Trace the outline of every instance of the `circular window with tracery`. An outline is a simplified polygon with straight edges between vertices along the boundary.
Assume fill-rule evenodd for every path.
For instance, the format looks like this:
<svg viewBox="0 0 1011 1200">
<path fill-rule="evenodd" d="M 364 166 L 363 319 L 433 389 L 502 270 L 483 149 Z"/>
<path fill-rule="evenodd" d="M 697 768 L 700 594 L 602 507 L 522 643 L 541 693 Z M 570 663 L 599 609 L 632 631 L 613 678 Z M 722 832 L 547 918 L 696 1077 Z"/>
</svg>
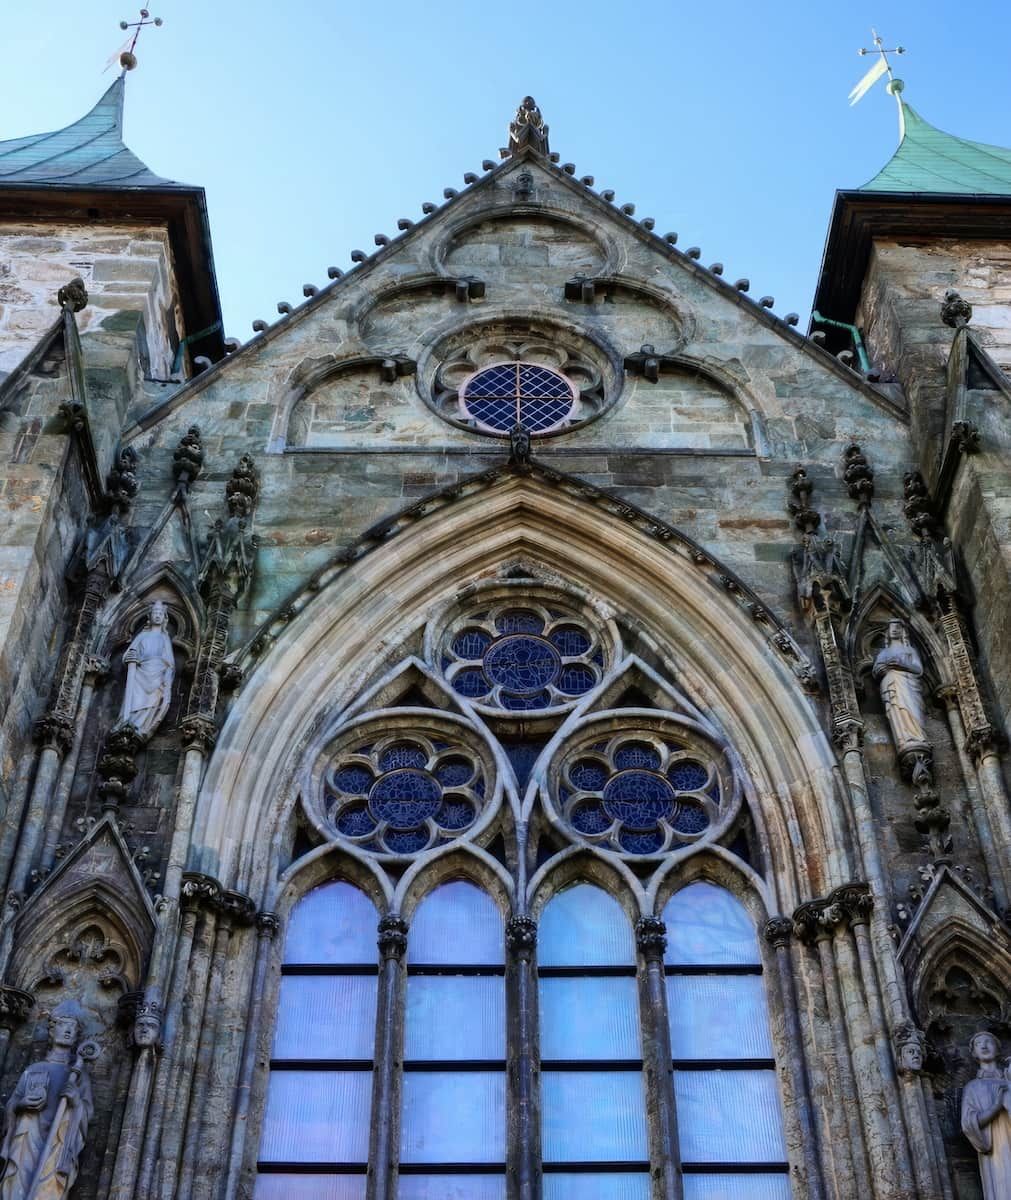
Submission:
<svg viewBox="0 0 1011 1200">
<path fill-rule="evenodd" d="M 515 425 L 522 425 L 529 433 L 540 434 L 557 430 L 570 422 L 579 396 L 576 386 L 565 376 L 544 366 L 526 362 L 501 363 L 478 370 L 464 381 L 459 390 L 459 402 L 462 415 L 483 431 L 501 434 L 508 433 Z"/>
<path fill-rule="evenodd" d="M 490 774 L 480 756 L 468 745 L 424 733 L 397 733 L 378 738 L 358 737 L 328 761 L 322 776 L 323 804 L 327 822 L 343 837 L 367 850 L 400 855 L 411 854 L 452 840 L 474 826 L 485 806 Z"/>
<path fill-rule="evenodd" d="M 566 753 L 557 776 L 557 799 L 563 820 L 586 841 L 630 854 L 658 854 L 701 840 L 724 821 L 727 785 L 714 758 L 699 747 L 659 732 L 635 730 L 591 742 Z"/>
<path fill-rule="evenodd" d="M 596 686 L 603 676 L 606 655 L 602 637 L 592 624 L 571 609 L 516 596 L 471 612 L 453 622 L 445 637 L 441 663 L 452 689 L 484 708 L 505 712 L 523 713 L 571 704 Z"/>
</svg>

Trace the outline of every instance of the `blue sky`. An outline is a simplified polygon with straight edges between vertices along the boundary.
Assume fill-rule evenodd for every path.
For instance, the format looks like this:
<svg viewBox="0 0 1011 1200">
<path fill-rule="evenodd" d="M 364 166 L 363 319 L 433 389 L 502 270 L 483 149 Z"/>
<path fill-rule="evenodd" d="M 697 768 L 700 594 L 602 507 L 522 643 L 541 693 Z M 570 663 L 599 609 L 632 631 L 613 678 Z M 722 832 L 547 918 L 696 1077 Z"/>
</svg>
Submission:
<svg viewBox="0 0 1011 1200">
<path fill-rule="evenodd" d="M 908 47 L 899 65 L 908 101 L 936 126 L 975 140 L 1011 146 L 1011 3 L 981 0 L 969 8 L 940 2 L 758 3 L 724 0 L 688 4 L 559 0 L 495 5 L 446 0 L 352 4 L 329 0 L 168 0 L 150 9 L 165 25 L 144 32 L 127 89 L 126 141 L 155 172 L 206 187 L 227 333 L 245 341 L 253 318 L 274 319 L 278 300 L 300 301 L 303 282 L 325 284 L 328 264 L 348 268 L 352 248 L 372 249 L 375 232 L 393 234 L 398 216 L 414 217 L 504 144 L 506 124 L 524 93 L 535 95 L 551 128 L 551 147 L 644 216 L 702 250 L 702 262 L 723 261 L 728 278 L 750 277 L 754 294 L 773 294 L 778 312 L 797 310 L 806 324 L 835 188 L 860 186 L 882 166 L 898 143 L 895 104 L 881 84 L 852 110 L 846 96 L 870 62 L 857 56 L 875 24 L 888 44 Z M 37 0 L 31 5 L 0 0 L 0 139 L 58 128 L 87 111 L 114 76 L 102 66 L 121 41 L 120 19 L 135 19 L 137 10 L 112 0 Z"/>
</svg>

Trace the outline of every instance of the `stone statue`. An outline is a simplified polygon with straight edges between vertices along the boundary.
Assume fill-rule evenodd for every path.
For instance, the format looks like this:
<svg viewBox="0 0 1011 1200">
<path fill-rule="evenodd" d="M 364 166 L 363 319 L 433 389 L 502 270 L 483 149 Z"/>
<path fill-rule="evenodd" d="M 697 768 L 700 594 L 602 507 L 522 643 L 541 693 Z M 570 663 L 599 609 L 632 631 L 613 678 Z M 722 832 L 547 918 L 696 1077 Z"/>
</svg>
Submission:
<svg viewBox="0 0 1011 1200">
<path fill-rule="evenodd" d="M 923 1070 L 925 1055 L 925 1035 L 910 1022 L 903 1022 L 895 1032 L 894 1039 L 897 1060 L 898 1074 L 906 1076 L 917 1075 Z"/>
<path fill-rule="evenodd" d="M 74 1054 L 80 1031 L 78 1016 L 57 1010 L 50 1020 L 50 1048 L 43 1061 L 30 1064 L 21 1075 L 6 1108 L 7 1127 L 0 1155 L 3 1165 L 0 1180 L 0 1200 L 56 1200 L 67 1195 L 75 1180 L 93 1109 L 92 1089 L 85 1062 L 97 1057 L 98 1047 L 94 1042 L 84 1042 Z"/>
<path fill-rule="evenodd" d="M 984 1200 L 1007 1200 L 1011 1195 L 1011 1085 L 1008 1069 L 1002 1070 L 997 1064 L 999 1045 L 994 1035 L 986 1031 L 975 1033 L 969 1043 L 971 1056 L 980 1064 L 977 1077 L 967 1083 L 963 1091 L 961 1114 L 962 1130 L 978 1153 Z"/>
<path fill-rule="evenodd" d="M 888 721 L 900 760 L 912 755 L 928 755 L 931 749 L 927 736 L 925 710 L 921 679 L 923 671 L 922 660 L 910 641 L 907 628 L 901 620 L 888 621 L 885 645 L 876 657 L 873 666 L 873 675 L 878 682 Z"/>
<path fill-rule="evenodd" d="M 119 722 L 134 727 L 143 739 L 148 739 L 163 719 L 169 706 L 175 667 L 172 643 L 166 629 L 167 611 L 162 601 L 156 601 L 151 608 L 148 625 L 136 635 L 124 655 L 123 661 L 128 667 L 127 676 Z"/>
</svg>

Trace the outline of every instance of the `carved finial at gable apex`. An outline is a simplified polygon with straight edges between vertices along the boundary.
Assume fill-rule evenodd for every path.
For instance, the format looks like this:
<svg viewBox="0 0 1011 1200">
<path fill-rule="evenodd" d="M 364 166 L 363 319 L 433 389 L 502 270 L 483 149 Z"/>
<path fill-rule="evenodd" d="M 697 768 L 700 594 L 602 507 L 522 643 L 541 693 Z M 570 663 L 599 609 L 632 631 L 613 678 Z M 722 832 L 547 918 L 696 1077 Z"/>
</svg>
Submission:
<svg viewBox="0 0 1011 1200">
<path fill-rule="evenodd" d="M 528 96 L 523 99 L 509 128 L 509 146 L 500 151 L 502 158 L 513 156 L 526 148 L 545 157 L 549 157 L 548 128 L 534 99 Z"/>
</svg>

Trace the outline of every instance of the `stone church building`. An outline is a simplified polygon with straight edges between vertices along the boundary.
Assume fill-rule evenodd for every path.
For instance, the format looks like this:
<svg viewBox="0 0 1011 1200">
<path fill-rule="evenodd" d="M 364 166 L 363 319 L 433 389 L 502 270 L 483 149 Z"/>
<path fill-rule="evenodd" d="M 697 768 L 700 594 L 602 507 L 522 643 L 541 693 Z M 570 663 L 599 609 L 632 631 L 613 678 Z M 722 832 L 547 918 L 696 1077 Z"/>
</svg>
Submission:
<svg viewBox="0 0 1011 1200">
<path fill-rule="evenodd" d="M 122 142 L 123 78 L 70 127 L 0 143 L 0 1087 L 4 1100 L 0 1200 L 1007 1200 L 1011 1195 L 1011 1111 L 1004 1065 L 1011 1050 L 1011 837 L 1006 754 L 1011 702 L 1011 151 L 958 139 L 931 126 L 897 95 L 904 133 L 894 157 L 868 185 L 836 194 L 810 331 L 561 161 L 534 101 L 520 105 L 501 155 L 353 259 L 241 344 L 224 338 L 203 189 L 156 176 Z"/>
</svg>

